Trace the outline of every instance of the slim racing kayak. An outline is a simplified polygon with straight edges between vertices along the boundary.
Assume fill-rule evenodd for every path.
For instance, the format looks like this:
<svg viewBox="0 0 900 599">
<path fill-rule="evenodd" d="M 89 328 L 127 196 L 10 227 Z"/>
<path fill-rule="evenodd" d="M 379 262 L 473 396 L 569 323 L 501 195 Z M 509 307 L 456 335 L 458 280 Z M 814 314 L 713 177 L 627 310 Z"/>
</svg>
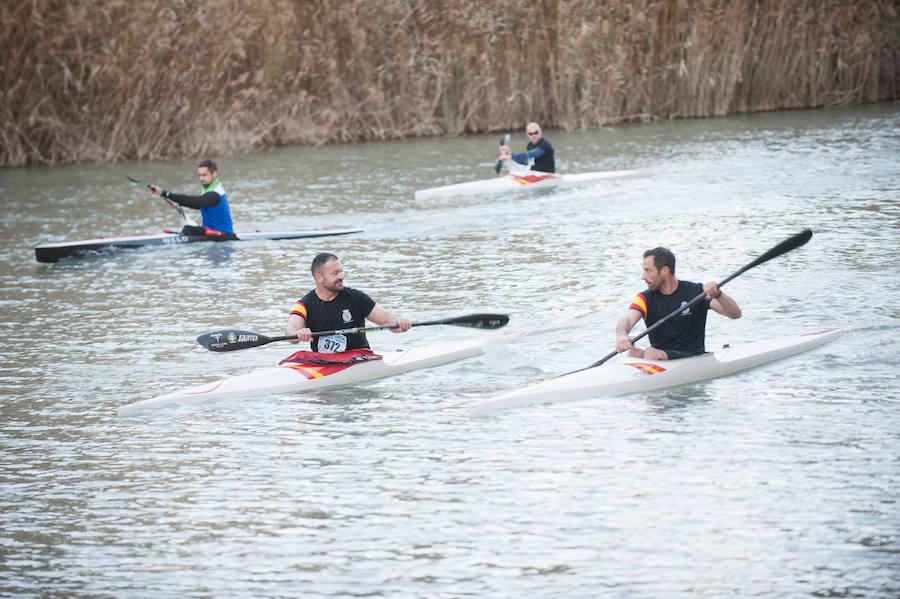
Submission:
<svg viewBox="0 0 900 599">
<path fill-rule="evenodd" d="M 102 238 L 49 244 L 35 247 L 36 261 L 48 263 L 56 262 L 63 258 L 81 256 L 102 251 L 139 248 L 147 246 L 167 246 L 191 243 L 215 241 L 215 237 L 202 235 L 198 236 L 184 235 L 172 232 L 165 233 Z M 278 240 L 343 235 L 360 232 L 360 229 L 336 229 L 332 230 L 308 230 L 269 232 L 254 232 L 236 233 L 238 239 L 231 241 Z M 228 243 L 220 241 L 216 243 Z"/>
<path fill-rule="evenodd" d="M 308 367 L 287 363 L 283 365 L 258 369 L 246 374 L 227 378 L 122 406 L 118 410 L 119 416 L 126 416 L 145 409 L 160 408 L 175 404 L 195 404 L 217 399 L 251 396 L 273 393 L 313 391 L 332 387 L 362 383 L 414 370 L 434 367 L 481 354 L 493 344 L 500 344 L 523 333 L 517 332 L 502 335 L 488 334 L 469 339 L 423 347 L 413 347 L 383 354 L 380 359 L 354 363 L 341 369 Z"/>
<path fill-rule="evenodd" d="M 458 196 L 488 194 L 547 188 L 563 184 L 571 184 L 610 179 L 647 176 L 653 174 L 649 168 L 637 169 L 593 172 L 578 174 L 562 174 L 546 173 L 535 171 L 517 170 L 500 177 L 419 190 L 415 191 L 415 201 L 420 202 Z"/>
<path fill-rule="evenodd" d="M 472 408 L 473 414 L 534 404 L 569 401 L 603 396 L 607 397 L 662 389 L 723 376 L 802 352 L 827 342 L 840 333 L 841 329 L 831 329 L 816 333 L 742 344 L 726 345 L 719 349 L 698 356 L 674 360 L 655 361 L 629 357 L 623 353 L 599 366 L 570 373 L 495 397 Z"/>
</svg>

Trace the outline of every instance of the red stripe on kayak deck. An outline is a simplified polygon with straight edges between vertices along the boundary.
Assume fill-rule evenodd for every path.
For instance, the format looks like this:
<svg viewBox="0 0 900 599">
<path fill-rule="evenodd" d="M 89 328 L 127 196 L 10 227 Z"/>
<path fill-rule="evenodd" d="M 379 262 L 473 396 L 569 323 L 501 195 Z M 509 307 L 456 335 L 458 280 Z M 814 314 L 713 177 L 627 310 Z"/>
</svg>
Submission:
<svg viewBox="0 0 900 599">
<path fill-rule="evenodd" d="M 357 363 L 345 364 L 334 364 L 322 365 L 305 363 L 282 363 L 280 367 L 290 368 L 302 374 L 310 380 L 330 375 L 345 369 Z"/>
<path fill-rule="evenodd" d="M 360 348 L 336 353 L 325 353 L 299 350 L 279 363 L 279 367 L 291 368 L 303 375 L 310 380 L 327 376 L 338 372 L 356 364 L 371 360 L 381 360 L 382 356 L 375 354 L 370 348 Z"/>
<path fill-rule="evenodd" d="M 512 178 L 519 183 L 525 185 L 534 183 L 539 182 L 543 180 L 556 177 L 550 173 L 549 174 L 539 176 L 535 175 L 526 175 L 522 176 L 516 175 L 508 175 Z"/>
<path fill-rule="evenodd" d="M 636 368 L 644 373 L 644 374 L 649 375 L 660 373 L 665 371 L 665 368 L 659 365 L 654 364 L 642 363 L 625 363 L 625 365 L 631 366 Z"/>
<path fill-rule="evenodd" d="M 224 382 L 224 378 L 212 387 L 208 389 L 202 391 L 192 392 L 185 391 L 184 393 L 187 395 L 200 395 L 214 391 L 218 389 Z"/>
</svg>

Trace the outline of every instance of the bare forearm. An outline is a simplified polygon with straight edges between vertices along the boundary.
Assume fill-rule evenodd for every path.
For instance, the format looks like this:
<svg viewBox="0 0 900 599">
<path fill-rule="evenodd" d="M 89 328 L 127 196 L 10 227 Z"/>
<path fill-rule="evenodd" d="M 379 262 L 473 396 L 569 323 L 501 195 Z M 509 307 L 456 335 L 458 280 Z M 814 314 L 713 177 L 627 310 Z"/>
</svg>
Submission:
<svg viewBox="0 0 900 599">
<path fill-rule="evenodd" d="M 629 337 L 629 333 L 641 316 L 638 312 L 630 310 L 618 322 L 616 328 L 616 349 L 620 352 L 631 349 L 633 345 Z"/>
<path fill-rule="evenodd" d="M 306 320 L 296 314 L 292 314 L 289 319 L 285 327 L 285 336 L 297 336 L 297 341 L 291 340 L 292 344 L 300 341 L 309 341 L 311 338 L 310 332 L 306 325 Z M 301 330 L 304 333 L 301 335 Z"/>
<path fill-rule="evenodd" d="M 390 312 L 376 305 L 367 317 L 367 319 L 381 326 L 390 325 L 397 325 L 397 329 L 391 329 L 395 332 L 400 332 L 408 330 L 411 326 L 411 321 L 406 318 L 396 316 Z"/>
<path fill-rule="evenodd" d="M 732 319 L 739 319 L 742 315 L 741 309 L 735 301 L 724 293 L 720 292 L 718 296 L 713 300 L 711 301 L 710 305 L 715 311 Z"/>
</svg>

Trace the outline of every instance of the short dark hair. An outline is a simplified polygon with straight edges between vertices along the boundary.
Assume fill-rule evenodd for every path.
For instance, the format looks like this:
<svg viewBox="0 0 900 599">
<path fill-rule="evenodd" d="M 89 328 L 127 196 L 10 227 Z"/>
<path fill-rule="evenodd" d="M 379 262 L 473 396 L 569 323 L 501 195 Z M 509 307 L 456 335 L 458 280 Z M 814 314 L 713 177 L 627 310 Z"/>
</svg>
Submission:
<svg viewBox="0 0 900 599">
<path fill-rule="evenodd" d="M 207 168 L 211 171 L 219 171 L 215 162 L 209 159 L 205 159 L 198 164 L 198 168 L 203 167 Z"/>
<path fill-rule="evenodd" d="M 672 274 L 674 275 L 676 262 L 674 254 L 669 249 L 662 247 L 657 247 L 644 252 L 643 257 L 646 258 L 652 256 L 655 267 L 659 270 L 664 266 L 668 266 Z"/>
<path fill-rule="evenodd" d="M 322 268 L 328 261 L 332 260 L 338 260 L 337 256 L 331 253 L 324 252 L 317 255 L 313 260 L 311 264 L 311 272 L 313 276 L 322 269 Z"/>
</svg>

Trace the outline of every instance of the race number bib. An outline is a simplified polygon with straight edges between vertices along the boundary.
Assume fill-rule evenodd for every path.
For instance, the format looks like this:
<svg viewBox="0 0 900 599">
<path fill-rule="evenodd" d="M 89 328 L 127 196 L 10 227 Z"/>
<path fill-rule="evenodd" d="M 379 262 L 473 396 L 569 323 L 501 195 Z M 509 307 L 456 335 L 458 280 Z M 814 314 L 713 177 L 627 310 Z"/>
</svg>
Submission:
<svg viewBox="0 0 900 599">
<path fill-rule="evenodd" d="M 347 346 L 347 338 L 343 335 L 338 334 L 322 337 L 318 340 L 318 351 L 322 353 L 337 353 L 345 351 Z"/>
</svg>

